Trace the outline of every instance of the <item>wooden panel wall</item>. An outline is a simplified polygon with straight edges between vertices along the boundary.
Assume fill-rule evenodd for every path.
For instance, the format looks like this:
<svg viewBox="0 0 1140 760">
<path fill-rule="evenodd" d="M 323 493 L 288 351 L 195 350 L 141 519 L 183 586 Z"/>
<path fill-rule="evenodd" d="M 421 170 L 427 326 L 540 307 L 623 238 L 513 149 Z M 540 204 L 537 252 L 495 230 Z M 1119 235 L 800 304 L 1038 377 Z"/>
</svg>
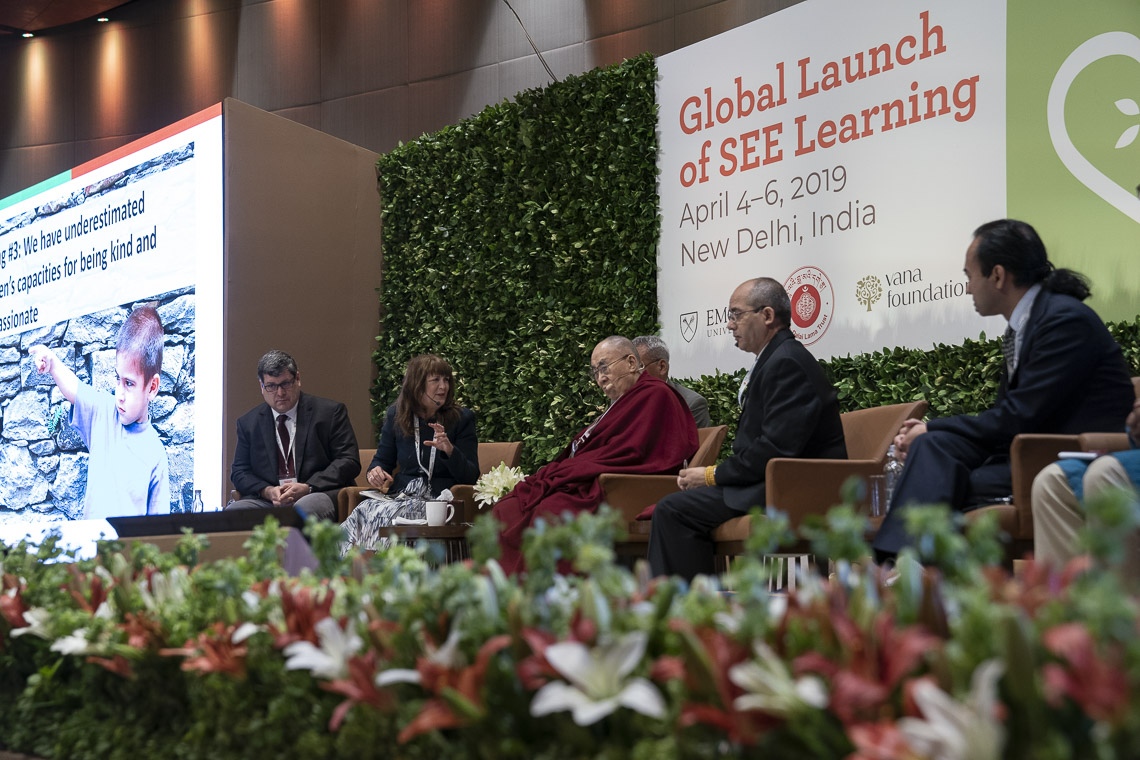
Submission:
<svg viewBox="0 0 1140 760">
<path fill-rule="evenodd" d="M 0 197 L 4 197 L 230 96 L 377 152 L 455 122 L 524 89 L 545 85 L 549 80 L 511 11 L 499 0 L 137 0 L 113 12 L 110 24 L 81 23 L 27 40 L 17 38 L 0 41 Z M 528 30 L 559 78 L 647 51 L 663 54 L 792 5 L 797 0 L 511 0 Z"/>
</svg>

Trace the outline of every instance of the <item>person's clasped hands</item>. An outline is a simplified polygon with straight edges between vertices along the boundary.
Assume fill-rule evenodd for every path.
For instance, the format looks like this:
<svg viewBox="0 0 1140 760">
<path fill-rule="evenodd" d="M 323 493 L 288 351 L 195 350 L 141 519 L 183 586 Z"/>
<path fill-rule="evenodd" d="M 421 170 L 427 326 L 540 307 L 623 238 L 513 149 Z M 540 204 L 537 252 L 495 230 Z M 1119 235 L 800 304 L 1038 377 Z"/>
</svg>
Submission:
<svg viewBox="0 0 1140 760">
<path fill-rule="evenodd" d="M 927 432 L 927 426 L 924 421 L 912 418 L 905 421 L 893 441 L 896 452 L 896 456 L 899 461 L 904 461 L 911 443 L 919 436 Z"/>
</svg>

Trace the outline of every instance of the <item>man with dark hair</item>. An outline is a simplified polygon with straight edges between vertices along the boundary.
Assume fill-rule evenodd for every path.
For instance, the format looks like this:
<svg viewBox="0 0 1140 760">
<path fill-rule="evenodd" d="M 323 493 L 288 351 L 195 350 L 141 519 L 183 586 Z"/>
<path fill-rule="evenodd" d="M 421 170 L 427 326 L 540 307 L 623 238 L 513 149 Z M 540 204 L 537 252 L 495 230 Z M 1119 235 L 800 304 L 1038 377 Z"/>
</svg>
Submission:
<svg viewBox="0 0 1140 760">
<path fill-rule="evenodd" d="M 259 360 L 257 369 L 260 386 L 265 402 L 237 420 L 238 439 L 231 471 L 231 482 L 241 495 L 240 499 L 228 505 L 227 509 L 267 508 L 273 506 L 293 506 L 308 515 L 326 519 L 335 518 L 335 505 L 340 488 L 352 485 L 361 468 L 357 441 L 344 404 L 302 393 L 299 372 L 295 360 L 284 351 L 272 350 Z"/>
<path fill-rule="evenodd" d="M 739 349 L 758 356 L 743 381 L 738 396 L 741 414 L 731 456 L 716 466 L 681 469 L 677 479 L 680 492 L 663 497 L 653 512 L 649 552 L 650 565 L 655 575 L 675 574 L 687 579 L 714 572 L 714 550 L 711 533 L 717 526 L 758 506 L 766 506 L 765 471 L 768 460 L 777 457 L 847 458 L 836 392 L 817 361 L 789 330 L 791 318 L 790 298 L 781 283 L 767 277 L 742 282 L 730 297 L 727 324 Z"/>
<path fill-rule="evenodd" d="M 873 543 L 878 560 L 888 560 L 914 541 L 904 525 L 908 505 L 946 503 L 961 511 L 1011 497 L 1012 481 L 1008 453 L 1014 436 L 1020 433 L 1075 433 L 1118 430 L 1134 399 L 1129 371 L 1119 347 L 1095 312 L 1081 302 L 1091 293 L 1083 276 L 1066 269 L 1056 269 L 1048 259 L 1044 245 L 1033 228 L 1024 222 L 1002 219 L 979 226 L 966 253 L 964 270 L 976 310 L 983 316 L 1002 315 L 1008 323 L 1001 348 L 1005 359 L 996 404 L 978 415 L 962 415 L 925 422 L 907 419 L 894 442 L 907 461 L 891 499 L 891 508 Z"/>
<path fill-rule="evenodd" d="M 646 372 L 666 382 L 680 394 L 688 406 L 698 428 L 708 427 L 712 425 L 707 400 L 697 392 L 669 378 L 669 351 L 665 342 L 658 336 L 640 336 L 633 339 L 632 343 L 643 367 Z"/>
</svg>

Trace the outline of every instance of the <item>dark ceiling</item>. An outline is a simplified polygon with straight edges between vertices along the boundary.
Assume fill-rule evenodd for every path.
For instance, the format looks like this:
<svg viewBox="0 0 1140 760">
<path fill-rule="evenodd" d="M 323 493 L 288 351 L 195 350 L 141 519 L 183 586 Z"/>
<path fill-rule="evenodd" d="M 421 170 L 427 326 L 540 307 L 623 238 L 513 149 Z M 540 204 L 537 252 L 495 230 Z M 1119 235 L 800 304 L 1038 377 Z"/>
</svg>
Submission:
<svg viewBox="0 0 1140 760">
<path fill-rule="evenodd" d="M 0 35 L 19 34 L 26 32 L 38 33 L 99 16 L 112 9 L 126 4 L 126 0 L 1 0 L 0 5 Z"/>
</svg>

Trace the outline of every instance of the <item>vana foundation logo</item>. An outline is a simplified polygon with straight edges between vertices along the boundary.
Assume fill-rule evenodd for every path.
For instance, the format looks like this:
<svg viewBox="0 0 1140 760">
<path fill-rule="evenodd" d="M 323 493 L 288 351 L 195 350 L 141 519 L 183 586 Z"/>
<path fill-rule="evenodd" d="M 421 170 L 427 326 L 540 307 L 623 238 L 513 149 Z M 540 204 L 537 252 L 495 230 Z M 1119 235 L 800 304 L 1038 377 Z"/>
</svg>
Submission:
<svg viewBox="0 0 1140 760">
<path fill-rule="evenodd" d="M 883 300 L 887 308 L 897 308 L 931 303 L 966 296 L 966 281 L 947 280 L 941 283 L 926 282 L 921 267 L 886 274 L 882 278 L 870 274 L 863 277 L 856 282 L 853 293 L 857 302 L 869 312 Z"/>
<path fill-rule="evenodd" d="M 866 311 L 870 312 L 872 306 L 882 299 L 883 289 L 878 277 L 873 275 L 867 275 L 861 279 L 856 283 L 855 294 L 856 300 L 862 305 L 866 306 Z"/>
<path fill-rule="evenodd" d="M 785 281 L 784 287 L 789 296 L 791 303 L 792 332 L 800 342 L 807 346 L 819 341 L 834 319 L 834 293 L 830 282 L 823 270 L 813 266 L 805 266 L 794 271 Z"/>
<path fill-rule="evenodd" d="M 1134 97 L 1117 97 L 1112 104 L 1123 117 L 1133 117 L 1132 123 L 1125 127 L 1112 148 L 1108 148 L 1109 139 L 1092 143 L 1082 140 L 1082 148 L 1077 148 L 1066 120 L 1066 103 L 1075 82 L 1084 71 L 1104 59 L 1127 59 L 1140 64 L 1140 38 L 1120 30 L 1094 36 L 1076 48 L 1060 66 L 1051 84 L 1047 104 L 1047 119 L 1050 136 L 1056 153 L 1070 173 L 1096 195 L 1136 222 L 1140 223 L 1140 198 L 1101 168 L 1126 163 L 1119 158 L 1121 151 L 1138 149 L 1137 136 L 1140 131 L 1140 107 Z M 1108 98 L 1125 94 L 1118 92 Z"/>
</svg>

